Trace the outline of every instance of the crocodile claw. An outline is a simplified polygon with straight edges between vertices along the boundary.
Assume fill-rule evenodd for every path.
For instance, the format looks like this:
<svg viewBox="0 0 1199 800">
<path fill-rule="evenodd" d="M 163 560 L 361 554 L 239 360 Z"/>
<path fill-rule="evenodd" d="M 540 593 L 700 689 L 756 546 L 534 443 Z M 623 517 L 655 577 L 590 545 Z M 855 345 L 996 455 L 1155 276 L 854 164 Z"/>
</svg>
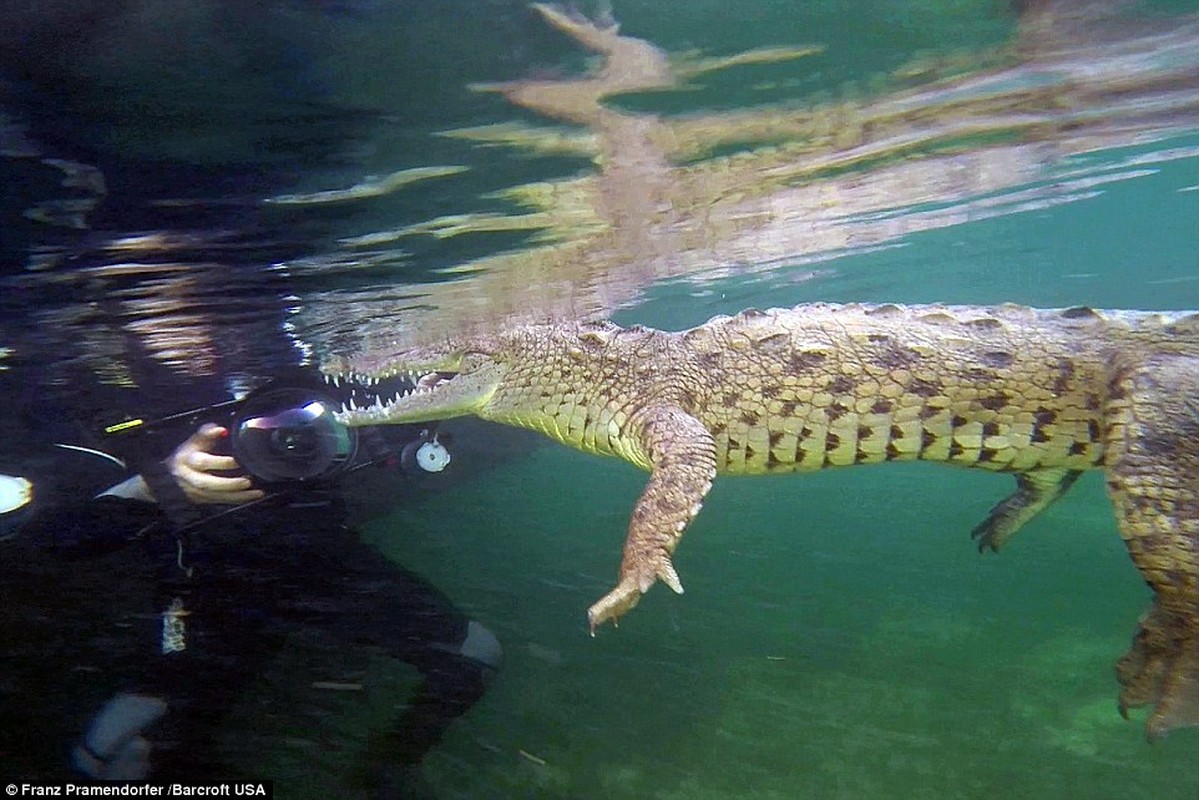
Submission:
<svg viewBox="0 0 1199 800">
<path fill-rule="evenodd" d="M 642 570 L 623 576 L 616 587 L 591 606 L 588 612 L 590 631 L 593 637 L 597 628 L 605 622 L 611 620 L 615 626 L 618 618 L 636 606 L 640 599 L 653 585 L 656 580 L 660 580 L 676 593 L 682 594 L 684 590 L 676 570 L 668 558 L 664 558 L 655 568 Z"/>
<path fill-rule="evenodd" d="M 677 572 L 670 561 L 666 560 L 663 564 L 659 566 L 655 576 L 664 583 L 673 591 L 677 594 L 683 594 L 684 590 Z M 648 586 L 642 592 L 646 591 Z"/>
<path fill-rule="evenodd" d="M 635 576 L 626 576 L 616 586 L 588 609 L 588 617 L 590 632 L 593 637 L 597 628 L 604 623 L 611 620 L 615 626 L 618 618 L 636 606 L 643 593 Z"/>
</svg>

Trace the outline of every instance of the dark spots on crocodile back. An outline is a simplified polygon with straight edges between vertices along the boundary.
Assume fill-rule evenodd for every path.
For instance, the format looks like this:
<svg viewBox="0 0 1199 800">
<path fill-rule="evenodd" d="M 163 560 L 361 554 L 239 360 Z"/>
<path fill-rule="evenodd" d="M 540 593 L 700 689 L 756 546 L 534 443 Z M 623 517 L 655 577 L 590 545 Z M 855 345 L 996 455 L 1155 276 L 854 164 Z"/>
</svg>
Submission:
<svg viewBox="0 0 1199 800">
<path fill-rule="evenodd" d="M 1102 437 L 1102 433 L 1101 428 L 1097 420 L 1093 419 L 1088 420 L 1088 436 L 1091 442 L 1099 442 Z"/>
<path fill-rule="evenodd" d="M 978 462 L 983 463 L 987 463 L 994 462 L 998 455 L 999 450 L 987 447 L 982 447 L 979 452 L 978 458 Z"/>
<path fill-rule="evenodd" d="M 919 416 L 922 421 L 927 421 L 937 416 L 945 410 L 939 407 L 926 405 L 920 409 Z"/>
<path fill-rule="evenodd" d="M 828 356 L 824 353 L 815 351 L 801 351 L 792 353 L 789 360 L 790 368 L 794 374 L 800 374 L 821 370 Z"/>
<path fill-rule="evenodd" d="M 998 350 L 984 352 L 980 357 L 981 364 L 994 369 L 1002 369 L 1010 367 L 1015 362 L 1015 356 L 1010 352 Z"/>
<path fill-rule="evenodd" d="M 1166 431 L 1152 430 L 1137 438 L 1135 446 L 1139 453 L 1161 459 L 1175 460 L 1182 456 L 1181 438 L 1174 432 Z"/>
<path fill-rule="evenodd" d="M 711 432 L 713 436 L 719 436 L 724 434 L 727 430 L 727 425 L 723 423 L 717 423 L 712 426 L 710 433 Z"/>
<path fill-rule="evenodd" d="M 721 355 L 716 352 L 706 352 L 698 355 L 698 364 L 706 371 L 713 371 L 719 369 L 721 365 Z"/>
<path fill-rule="evenodd" d="M 921 432 L 921 451 L 927 450 L 935 444 L 938 440 L 937 436 L 926 429 Z"/>
<path fill-rule="evenodd" d="M 888 443 L 885 449 L 886 459 L 889 460 L 895 460 L 902 457 L 902 453 L 894 443 Z"/>
<path fill-rule="evenodd" d="M 985 437 L 998 435 L 1000 432 L 1000 425 L 996 422 L 992 421 L 983 424 L 982 429 L 982 435 Z"/>
<path fill-rule="evenodd" d="M 1160 498 L 1152 497 L 1139 493 L 1127 493 L 1124 500 L 1131 503 L 1141 515 L 1170 514 L 1169 510 L 1164 508 Z M 1133 539 L 1128 542 L 1129 550 L 1134 553 L 1143 552 L 1144 546 L 1140 541 Z M 1113 485 L 1109 483 L 1109 487 Z"/>
<path fill-rule="evenodd" d="M 888 337 L 876 338 L 874 334 L 866 338 L 879 346 L 870 349 L 863 357 L 865 360 L 886 370 L 896 370 L 909 368 L 921 359 L 920 354 L 912 350 L 897 344 Z"/>
<path fill-rule="evenodd" d="M 740 394 L 731 392 L 725 394 L 722 399 L 722 405 L 726 408 L 736 408 L 740 401 Z"/>
<path fill-rule="evenodd" d="M 873 405 L 870 410 L 873 414 L 888 414 L 892 412 L 894 405 L 892 401 L 885 399 L 878 399 Z"/>
<path fill-rule="evenodd" d="M 786 333 L 776 333 L 757 340 L 757 347 L 764 352 L 781 352 L 790 346 L 791 339 L 790 335 Z"/>
<path fill-rule="evenodd" d="M 755 427 L 759 420 L 759 415 L 752 411 L 746 410 L 741 413 L 739 417 L 740 421 L 750 428 Z"/>
<path fill-rule="evenodd" d="M 767 470 L 774 470 L 784 463 L 778 459 L 773 452 L 768 452 L 767 457 Z"/>
<path fill-rule="evenodd" d="M 786 401 L 781 404 L 779 413 L 784 417 L 793 417 L 797 405 L 795 401 Z"/>
<path fill-rule="evenodd" d="M 853 392 L 856 386 L 856 382 L 851 377 L 844 375 L 839 375 L 831 381 L 828 386 L 828 390 L 835 394 L 849 394 Z"/>
<path fill-rule="evenodd" d="M 1093 392 L 1088 392 L 1085 397 L 1085 409 L 1092 411 L 1097 411 L 1101 409 L 1102 405 L 1102 401 L 1099 395 Z"/>
<path fill-rule="evenodd" d="M 831 422 L 835 422 L 851 410 L 848 407 L 839 402 L 832 402 L 826 409 L 826 417 Z"/>
<path fill-rule="evenodd" d="M 999 380 L 999 375 L 994 369 L 976 366 L 973 366 L 966 369 L 965 373 L 967 380 L 973 383 L 990 383 Z"/>
<path fill-rule="evenodd" d="M 955 440 L 950 443 L 949 453 L 948 454 L 951 459 L 960 457 L 965 454 L 965 447 L 960 443 Z"/>
<path fill-rule="evenodd" d="M 1058 396 L 1063 395 L 1068 392 L 1075 373 L 1075 366 L 1072 361 L 1065 359 L 1059 359 L 1056 364 L 1056 374 L 1053 386 L 1053 390 Z"/>
<path fill-rule="evenodd" d="M 1011 396 L 1003 392 L 999 392 L 995 394 L 978 399 L 978 404 L 985 409 L 994 411 L 998 411 L 1009 405 L 1011 401 Z"/>
<path fill-rule="evenodd" d="M 841 445 L 841 439 L 839 435 L 835 433 L 830 432 L 826 434 L 825 443 L 825 449 L 827 453 L 835 450 Z"/>
<path fill-rule="evenodd" d="M 951 420 L 951 427 L 956 428 L 960 428 L 966 426 L 970 421 L 964 416 L 954 414 Z"/>
<path fill-rule="evenodd" d="M 655 498 L 654 503 L 659 513 L 666 514 L 670 514 L 676 510 L 677 503 L 677 499 L 673 497 L 668 493 L 662 493 Z"/>
<path fill-rule="evenodd" d="M 769 447 L 772 449 L 776 448 L 780 443 L 783 437 L 783 433 L 779 431 L 774 431 L 769 433 Z"/>
<path fill-rule="evenodd" d="M 1068 451 L 1069 456 L 1076 456 L 1085 455 L 1088 449 L 1088 444 L 1084 442 L 1076 441 L 1070 444 Z"/>
<path fill-rule="evenodd" d="M 904 438 L 904 431 L 897 425 L 891 425 L 889 432 L 889 436 L 891 440 L 896 440 Z"/>
<path fill-rule="evenodd" d="M 927 398 L 936 396 L 943 393 L 943 387 L 939 382 L 927 380 L 919 378 L 914 378 L 907 388 L 909 392 L 918 396 Z"/>
<path fill-rule="evenodd" d="M 857 435 L 859 440 L 865 440 L 871 438 L 874 432 L 872 427 L 867 425 L 862 425 L 858 427 Z"/>
<path fill-rule="evenodd" d="M 1050 409 L 1040 408 L 1034 414 L 1034 422 L 1030 438 L 1032 442 L 1042 443 L 1050 441 L 1050 437 L 1046 429 L 1057 421 L 1057 413 Z"/>
<path fill-rule="evenodd" d="M 1128 373 L 1128 369 L 1119 369 L 1112 377 L 1108 384 L 1107 398 L 1111 401 L 1121 401 L 1126 400 L 1129 396 Z"/>
</svg>

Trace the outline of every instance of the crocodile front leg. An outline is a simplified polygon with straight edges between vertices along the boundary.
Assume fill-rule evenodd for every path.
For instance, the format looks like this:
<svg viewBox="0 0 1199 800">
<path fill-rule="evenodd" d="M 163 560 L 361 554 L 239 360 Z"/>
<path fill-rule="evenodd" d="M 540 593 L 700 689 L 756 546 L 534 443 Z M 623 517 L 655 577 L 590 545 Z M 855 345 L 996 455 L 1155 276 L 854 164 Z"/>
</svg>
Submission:
<svg viewBox="0 0 1199 800">
<path fill-rule="evenodd" d="M 609 619 L 614 622 L 633 607 L 659 578 L 677 593 L 684 591 L 670 558 L 689 523 L 699 511 L 716 475 L 715 443 L 709 431 L 695 418 L 675 405 L 653 407 L 629 420 L 631 429 L 640 428 L 637 442 L 652 466 L 651 477 L 634 509 L 625 546 L 618 585 L 589 609 L 588 616 L 591 632 Z"/>
</svg>

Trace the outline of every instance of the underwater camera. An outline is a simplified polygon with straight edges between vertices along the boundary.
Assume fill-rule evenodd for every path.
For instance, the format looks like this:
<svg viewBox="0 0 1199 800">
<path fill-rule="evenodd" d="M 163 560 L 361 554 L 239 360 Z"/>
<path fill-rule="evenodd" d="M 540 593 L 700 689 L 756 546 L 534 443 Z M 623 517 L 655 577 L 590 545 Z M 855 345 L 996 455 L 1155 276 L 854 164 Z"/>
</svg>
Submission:
<svg viewBox="0 0 1199 800">
<path fill-rule="evenodd" d="M 353 464 L 359 448 L 359 432 L 335 421 L 332 413 L 343 405 L 336 397 L 309 384 L 275 380 L 241 398 L 192 409 L 149 420 L 134 419 L 107 426 L 103 432 L 108 435 L 151 435 L 168 429 L 181 440 L 191 432 L 176 432 L 177 428 L 211 422 L 221 425 L 230 432 L 223 454 L 232 455 L 250 477 L 262 484 L 326 481 L 340 475 Z"/>
<path fill-rule="evenodd" d="M 264 483 L 326 480 L 345 472 L 354 462 L 359 443 L 358 430 L 349 428 L 334 419 L 333 412 L 341 406 L 339 402 L 302 388 L 275 388 L 246 396 L 241 408 L 232 413 L 228 427 L 233 456 L 251 476 Z"/>
<path fill-rule="evenodd" d="M 355 469 L 398 456 L 401 465 L 425 472 L 439 472 L 450 462 L 450 454 L 429 430 L 393 432 L 409 440 L 392 443 L 376 431 L 347 427 L 333 417 L 345 402 L 371 395 L 365 387 L 349 385 L 334 386 L 310 377 L 299 378 L 278 378 L 238 399 L 173 414 L 152 420 L 132 420 L 105 427 L 105 434 L 151 432 L 166 426 L 185 422 L 193 426 L 203 420 L 222 424 L 229 432 L 227 451 L 253 480 L 262 485 L 327 482 Z"/>
<path fill-rule="evenodd" d="M 228 425 L 232 454 L 252 477 L 265 484 L 326 481 L 353 470 L 395 458 L 404 472 L 410 475 L 441 472 L 450 463 L 451 455 L 432 428 L 423 426 L 385 426 L 390 435 L 384 435 L 383 428 L 351 428 L 336 420 L 334 414 L 347 400 L 376 397 L 370 390 L 355 386 L 339 398 L 332 395 L 332 385 L 322 390 L 274 384 L 247 396 L 232 414 Z"/>
</svg>

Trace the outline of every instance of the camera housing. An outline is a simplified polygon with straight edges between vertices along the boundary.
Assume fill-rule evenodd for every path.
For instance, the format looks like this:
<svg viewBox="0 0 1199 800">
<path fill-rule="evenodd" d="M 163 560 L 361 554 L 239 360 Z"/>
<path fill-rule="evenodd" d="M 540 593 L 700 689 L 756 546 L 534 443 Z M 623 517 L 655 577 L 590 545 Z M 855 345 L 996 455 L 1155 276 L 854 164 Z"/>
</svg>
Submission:
<svg viewBox="0 0 1199 800">
<path fill-rule="evenodd" d="M 359 432 L 336 421 L 332 414 L 342 404 L 320 392 L 298 387 L 268 387 L 250 395 L 231 413 L 228 427 L 232 454 L 249 475 L 263 484 L 321 481 L 332 479 L 348 470 L 355 462 L 359 444 Z"/>
<path fill-rule="evenodd" d="M 234 457 L 247 475 L 261 488 L 272 489 L 331 482 L 348 472 L 374 464 L 396 463 L 411 478 L 442 471 L 451 460 L 445 436 L 439 442 L 434 425 L 385 426 L 386 432 L 378 428 L 349 428 L 336 420 L 333 413 L 348 403 L 369 404 L 377 400 L 379 388 L 344 382 L 335 384 L 305 369 L 288 370 L 242 397 L 149 420 L 135 419 L 112 424 L 104 429 L 105 435 L 145 437 L 131 443 L 141 456 L 130 460 L 136 466 L 165 457 L 164 448 L 173 448 L 202 422 L 214 422 L 230 431 L 219 452 Z M 411 388 L 411 378 L 397 377 L 405 388 Z"/>
</svg>

